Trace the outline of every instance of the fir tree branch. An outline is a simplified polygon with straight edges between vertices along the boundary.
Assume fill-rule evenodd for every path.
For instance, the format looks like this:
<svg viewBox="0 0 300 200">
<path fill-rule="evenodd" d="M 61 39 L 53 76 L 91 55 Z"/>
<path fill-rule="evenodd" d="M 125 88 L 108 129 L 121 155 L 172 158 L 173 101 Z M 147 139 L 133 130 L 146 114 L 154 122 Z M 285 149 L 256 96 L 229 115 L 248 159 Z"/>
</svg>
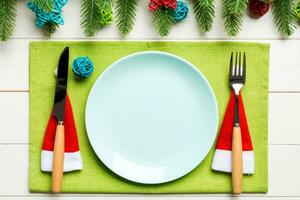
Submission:
<svg viewBox="0 0 300 200">
<path fill-rule="evenodd" d="M 194 11 L 196 19 L 198 26 L 202 33 L 203 32 L 207 32 L 211 30 L 212 29 L 213 19 L 215 15 L 215 11 L 214 0 L 192 0 L 192 1 L 194 5 Z"/>
<path fill-rule="evenodd" d="M 246 0 L 223 0 L 221 1 L 222 7 L 221 12 L 224 23 L 225 30 L 229 36 L 236 36 L 239 32 L 243 23 L 243 15 L 246 9 L 248 1 Z"/>
<path fill-rule="evenodd" d="M 281 34 L 285 37 L 291 36 L 294 33 L 296 25 L 297 19 L 297 15 L 294 9 L 294 5 L 293 0 L 274 0 L 273 3 L 272 7 L 273 19 L 276 26 Z"/>
<path fill-rule="evenodd" d="M 103 10 L 111 9 L 112 4 L 112 0 L 81 0 L 81 25 L 84 30 L 85 35 L 89 37 L 91 37 L 95 35 L 105 24 L 101 23 L 103 22 Z"/>
<path fill-rule="evenodd" d="M 173 24 L 175 23 L 174 18 L 174 10 L 171 8 L 160 7 L 157 11 L 154 12 L 154 25 L 160 36 L 164 37 L 168 35 L 171 31 Z"/>
<path fill-rule="evenodd" d="M 51 11 L 54 7 L 54 0 L 32 0 L 32 4 L 33 3 L 37 5 L 43 10 L 47 11 Z"/>
<path fill-rule="evenodd" d="M 95 3 L 100 9 L 106 9 L 110 7 L 112 7 L 114 0 L 96 0 Z"/>
<path fill-rule="evenodd" d="M 46 23 L 43 27 L 43 29 L 42 29 L 45 36 L 49 38 L 51 38 L 52 34 L 57 30 L 58 26 L 56 24 L 50 23 Z"/>
<path fill-rule="evenodd" d="M 84 32 L 86 36 L 91 37 L 95 35 L 101 27 L 99 27 L 98 19 L 100 14 L 100 10 L 96 4 L 97 3 L 95 2 L 99 0 L 82 0 L 81 3 L 81 25 L 84 29 Z"/>
<path fill-rule="evenodd" d="M 15 26 L 17 11 L 16 13 L 17 7 L 17 0 L 0 0 L 0 39 L 1 41 L 5 41 L 9 39 L 12 35 L 15 28 Z"/>
<path fill-rule="evenodd" d="M 116 0 L 116 12 L 117 26 L 119 30 L 123 37 L 127 35 L 133 28 L 133 27 L 135 20 L 136 12 L 136 8 L 138 0 Z"/>
</svg>

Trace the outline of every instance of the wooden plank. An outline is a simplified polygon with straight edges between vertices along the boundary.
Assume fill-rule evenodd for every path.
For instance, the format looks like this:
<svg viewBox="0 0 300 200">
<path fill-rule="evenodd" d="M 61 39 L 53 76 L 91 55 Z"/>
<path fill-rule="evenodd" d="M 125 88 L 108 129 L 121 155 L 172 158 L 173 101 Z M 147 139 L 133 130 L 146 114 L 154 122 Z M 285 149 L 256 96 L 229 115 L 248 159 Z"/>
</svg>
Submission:
<svg viewBox="0 0 300 200">
<path fill-rule="evenodd" d="M 14 195 L 29 194 L 28 189 L 28 162 L 29 158 L 28 153 L 28 145 L 0 145 L 0 192 L 0 196 L 7 195 Z"/>
<path fill-rule="evenodd" d="M 219 38 L 226 39 L 275 39 L 282 38 L 275 27 L 272 18 L 271 12 L 258 20 L 250 18 L 245 13 L 244 21 L 244 25 L 242 30 L 238 37 L 230 38 L 225 34 L 221 17 L 221 10 L 220 1 L 216 1 L 216 17 L 214 21 L 213 28 L 211 32 L 205 34 L 201 34 L 198 29 L 196 24 L 192 7 L 188 1 L 191 12 L 190 12 L 188 18 L 181 23 L 176 24 L 171 34 L 167 39 L 221 39 Z M 65 25 L 60 28 L 53 36 L 54 39 L 73 39 L 86 38 L 83 34 L 83 32 L 80 26 L 80 1 L 71 1 L 65 6 L 63 14 L 65 19 Z M 148 1 L 139 1 L 135 26 L 134 29 L 127 38 L 130 39 L 158 39 L 160 38 L 153 28 L 153 15 L 148 9 Z M 35 16 L 25 5 L 25 1 L 19 1 L 18 6 L 17 27 L 15 32 L 13 38 L 31 38 L 29 39 L 45 38 L 42 33 L 35 27 L 34 22 Z M 99 39 L 119 39 L 121 38 L 116 30 L 117 30 L 114 22 L 113 24 L 105 28 L 97 34 L 94 38 Z M 298 29 L 292 38 L 300 38 L 300 30 Z"/>
<path fill-rule="evenodd" d="M 0 131 L 1 132 L 0 143 L 4 144 L 9 143 L 28 143 L 29 127 L 29 93 L 20 92 L 22 93 L 0 93 L 0 103 L 1 123 L 2 125 Z"/>
<path fill-rule="evenodd" d="M 269 108 L 269 144 L 300 144 L 300 128 L 298 124 L 300 109 L 300 93 L 289 94 L 285 93 L 282 94 L 272 93 L 271 92 L 269 100 L 270 103 Z M 2 123 L 6 125 L 2 127 L 1 131 L 0 144 L 11 144 L 18 143 L 27 144 L 29 136 L 28 137 L 29 111 L 29 107 L 28 92 L 10 92 L 4 93 L 3 91 L 0 95 L 0 113 L 6 113 L 3 115 L 1 115 L 1 119 Z"/>
<path fill-rule="evenodd" d="M 300 99 L 300 93 L 296 94 L 270 94 L 269 103 L 269 144 L 300 144 L 300 129 L 298 123 L 299 123 L 300 103 L 299 105 Z"/>
<path fill-rule="evenodd" d="M 269 145 L 269 190 L 268 194 L 243 194 L 246 196 L 255 196 L 266 197 L 283 196 L 281 197 L 289 196 L 300 197 L 300 190 L 298 189 L 300 184 L 300 175 L 299 171 L 300 165 L 300 145 Z M 20 195 L 24 196 L 31 195 L 42 195 L 40 194 L 30 194 L 28 191 L 28 145 L 0 145 L 0 196 Z M 218 193 L 211 196 L 220 196 Z"/>
<path fill-rule="evenodd" d="M 4 43 L 0 43 L 0 90 L 28 90 L 29 86 L 29 80 L 28 82 L 29 72 L 29 47 L 28 49 L 29 40 L 11 40 Z"/>
<path fill-rule="evenodd" d="M 276 41 L 266 41 L 271 43 L 270 60 L 270 81 L 269 79 L 270 87 L 270 91 L 274 92 L 281 91 L 285 92 L 292 91 L 300 91 L 300 83 L 299 79 L 300 75 L 300 57 L 299 55 L 300 51 L 300 41 L 293 41 L 291 40 L 287 41 L 281 40 Z M 295 43 L 299 44 L 299 45 L 295 45 Z"/>
<path fill-rule="evenodd" d="M 271 44 L 270 71 L 270 92 L 291 92 L 300 91 L 300 81 L 298 81 L 300 74 L 300 59 L 299 55 L 300 49 L 300 40 L 294 41 L 267 40 L 263 41 Z M 24 39 L 12 40 L 6 43 L 0 43 L 0 81 L 0 91 L 28 91 L 29 87 L 29 77 L 28 73 L 29 69 L 29 60 L 28 58 L 29 50 L 28 46 L 29 40 Z"/>
</svg>

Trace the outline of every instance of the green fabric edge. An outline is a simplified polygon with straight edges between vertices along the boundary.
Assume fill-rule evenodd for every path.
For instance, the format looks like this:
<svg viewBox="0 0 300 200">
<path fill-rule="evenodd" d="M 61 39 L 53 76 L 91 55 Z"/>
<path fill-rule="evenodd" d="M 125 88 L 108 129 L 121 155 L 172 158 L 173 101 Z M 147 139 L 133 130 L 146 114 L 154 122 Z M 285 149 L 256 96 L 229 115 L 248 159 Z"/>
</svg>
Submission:
<svg viewBox="0 0 300 200">
<path fill-rule="evenodd" d="M 226 41 L 222 42 L 202 42 L 207 44 L 226 45 L 238 44 L 241 45 L 252 45 L 255 43 L 247 42 L 242 42 L 244 43 L 236 42 L 229 42 Z M 148 47 L 149 45 L 153 45 L 170 44 L 179 43 L 186 44 L 186 42 L 161 42 L 154 41 L 150 42 L 141 42 L 143 43 L 147 43 Z M 30 173 L 30 179 L 29 183 L 30 191 L 33 192 L 41 192 L 37 187 L 36 189 L 33 183 L 34 176 Z M 54 43 L 62 45 L 62 44 L 66 45 L 71 43 L 75 44 L 100 43 L 104 43 L 102 42 L 82 42 L 78 41 L 74 42 L 69 41 L 71 42 L 51 42 L 52 44 Z M 268 190 L 268 182 L 267 169 L 266 170 L 266 175 L 264 176 L 265 180 L 261 180 L 265 183 L 263 187 L 260 192 L 267 192 Z M 266 144 L 264 145 L 266 153 L 266 154 L 263 155 L 265 159 L 266 160 L 267 160 L 267 156 L 268 148 L 267 144 L 268 138 L 267 133 L 264 141 Z M 42 42 L 30 42 L 30 49 L 39 44 L 46 44 L 50 42 L 40 41 Z M 270 45 L 268 44 L 262 43 L 261 43 L 255 45 L 258 45 L 262 48 L 267 48 L 268 54 L 269 54 Z M 130 43 L 142 43 L 140 42 L 127 42 L 107 41 L 110 43 L 123 43 L 121 44 L 127 45 Z M 264 117 L 266 125 L 268 122 L 268 117 Z M 127 193 L 139 193 L 143 194 L 143 192 L 124 192 Z M 31 65 L 33 61 L 31 56 L 30 59 L 30 65 Z M 30 150 L 32 145 L 31 140 L 31 136 L 30 139 Z M 267 73 L 265 79 L 269 80 L 268 75 Z M 268 115 L 268 106 L 265 108 L 267 109 L 266 116 Z M 148 191 L 151 193 L 159 193 L 161 192 L 156 192 Z M 266 168 L 269 168 L 268 167 L 268 162 L 266 162 Z M 269 58 L 267 61 L 267 65 L 269 66 Z M 265 96 L 268 102 L 268 95 Z M 31 110 L 32 105 L 30 103 L 30 112 Z M 186 192 L 189 193 L 199 193 L 197 192 Z M 32 158 L 32 157 L 30 157 L 30 162 L 31 164 Z M 44 192 L 48 192 L 51 190 L 46 190 L 48 191 L 44 191 Z M 192 43 L 199 43 L 197 42 L 189 42 Z M 30 171 L 32 166 L 30 164 Z M 114 192 L 107 192 L 110 193 L 116 193 Z M 186 193 L 184 192 L 177 192 L 180 193 Z M 73 192 L 71 191 L 65 191 L 68 192 Z M 227 192 L 225 191 L 220 191 L 223 192 Z M 31 99 L 30 97 L 30 101 L 31 103 Z M 104 193 L 106 192 L 102 192 L 100 193 Z M 267 126 L 266 129 L 268 128 Z M 30 153 L 31 155 L 31 150 Z"/>
</svg>

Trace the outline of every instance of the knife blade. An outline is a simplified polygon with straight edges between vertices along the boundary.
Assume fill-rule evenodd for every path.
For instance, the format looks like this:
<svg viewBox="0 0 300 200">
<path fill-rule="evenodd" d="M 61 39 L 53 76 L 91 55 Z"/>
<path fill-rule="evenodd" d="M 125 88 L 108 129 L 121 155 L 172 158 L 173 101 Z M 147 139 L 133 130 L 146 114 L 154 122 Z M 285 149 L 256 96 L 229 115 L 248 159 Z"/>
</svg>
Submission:
<svg viewBox="0 0 300 200">
<path fill-rule="evenodd" d="M 67 46 L 63 51 L 60 57 L 58 67 L 57 76 L 57 80 L 55 94 L 53 112 L 54 116 L 57 118 L 58 122 L 63 122 L 64 120 L 64 114 L 65 108 L 64 110 L 66 97 L 67 84 L 68 72 L 69 52 L 69 48 Z"/>
<path fill-rule="evenodd" d="M 58 122 L 55 135 L 54 148 L 53 158 L 52 179 L 52 192 L 57 193 L 61 192 L 62 184 L 63 173 L 64 161 L 64 147 L 65 143 L 64 132 L 64 124 L 65 106 L 67 86 L 68 73 L 69 57 L 69 47 L 66 47 L 61 54 L 59 61 L 57 75 L 55 94 L 54 100 L 53 113 L 56 118 Z"/>
</svg>

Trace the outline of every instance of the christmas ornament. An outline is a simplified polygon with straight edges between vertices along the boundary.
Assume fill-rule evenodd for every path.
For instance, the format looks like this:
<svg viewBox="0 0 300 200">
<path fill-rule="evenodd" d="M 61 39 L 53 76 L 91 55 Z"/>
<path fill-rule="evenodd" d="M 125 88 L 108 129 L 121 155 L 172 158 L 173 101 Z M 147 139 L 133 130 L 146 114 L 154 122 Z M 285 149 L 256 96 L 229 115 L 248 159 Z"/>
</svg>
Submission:
<svg viewBox="0 0 300 200">
<path fill-rule="evenodd" d="M 35 23 L 38 28 L 42 28 L 44 25 L 48 23 L 56 25 L 56 26 L 65 24 L 62 16 L 62 9 L 65 4 L 69 1 L 67 0 L 55 0 L 54 3 L 54 8 L 49 12 L 42 9 L 36 4 L 33 2 L 32 1 L 27 3 L 27 7 L 31 9 L 36 14 L 36 18 Z"/>
<path fill-rule="evenodd" d="M 87 57 L 77 57 L 73 62 L 72 66 L 72 70 L 76 77 L 80 79 L 88 78 L 92 73 L 94 69 L 93 62 Z"/>
<path fill-rule="evenodd" d="M 270 3 L 264 2 L 261 0 L 250 0 L 248 5 L 249 11 L 249 13 L 251 17 L 258 18 L 264 15 L 269 11 Z"/>
<path fill-rule="evenodd" d="M 171 8 L 175 10 L 177 6 L 177 0 L 162 0 L 162 5 L 167 8 Z"/>
<path fill-rule="evenodd" d="M 177 0 L 150 0 L 149 4 L 148 4 L 150 11 L 156 11 L 161 7 L 170 8 L 174 10 L 176 10 L 177 6 Z"/>
<path fill-rule="evenodd" d="M 188 7 L 186 3 L 182 1 L 179 1 L 178 0 L 176 9 L 174 13 L 174 18 L 176 22 L 180 22 L 181 21 L 187 17 L 189 11 Z"/>
<path fill-rule="evenodd" d="M 150 0 L 149 4 L 148 7 L 149 5 L 149 10 L 152 11 L 157 11 L 160 6 L 162 6 L 162 4 L 161 0 Z"/>
<path fill-rule="evenodd" d="M 101 13 L 102 17 L 99 21 L 99 24 L 102 26 L 104 26 L 111 23 L 113 20 L 113 14 L 112 10 L 101 10 Z"/>
</svg>

